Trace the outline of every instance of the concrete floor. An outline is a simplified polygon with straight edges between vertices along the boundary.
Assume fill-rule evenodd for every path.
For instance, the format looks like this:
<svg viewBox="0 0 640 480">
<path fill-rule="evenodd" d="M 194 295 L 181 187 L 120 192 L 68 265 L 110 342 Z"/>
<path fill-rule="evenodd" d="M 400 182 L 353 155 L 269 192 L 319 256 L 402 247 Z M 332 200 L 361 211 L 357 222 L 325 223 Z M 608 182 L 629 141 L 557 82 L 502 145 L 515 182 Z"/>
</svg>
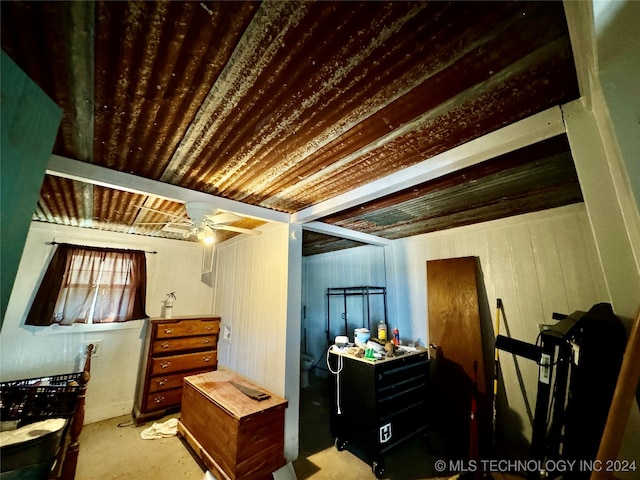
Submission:
<svg viewBox="0 0 640 480">
<path fill-rule="evenodd" d="M 330 419 L 327 380 L 311 376 L 309 387 L 301 390 L 300 420 L 300 454 L 294 465 L 298 479 L 376 479 L 371 467 L 359 452 L 348 449 L 340 452 L 336 448 L 330 430 Z M 437 474 L 434 470 L 434 461 L 438 458 L 436 453 L 430 451 L 426 436 L 419 436 L 405 442 L 389 452 L 385 457 L 385 471 L 383 478 L 398 480 L 407 480 L 436 478 Z"/>
<path fill-rule="evenodd" d="M 144 441 L 139 433 L 151 426 L 152 422 L 139 427 L 133 427 L 129 415 L 88 425 L 83 429 L 76 480 L 132 479 L 145 480 L 203 479 L 206 469 L 180 438 L 174 437 Z M 314 480 L 327 479 L 375 479 L 371 466 L 349 450 L 339 451 L 335 448 L 329 425 L 329 411 L 326 381 L 312 376 L 309 388 L 301 389 L 300 424 L 300 456 L 293 464 L 297 478 Z M 397 480 L 413 480 L 438 478 L 434 466 L 437 459 L 444 458 L 430 435 L 429 440 L 424 436 L 415 437 L 398 446 L 385 456 L 385 472 L 382 478 Z M 162 423 L 173 416 L 157 420 Z"/>
</svg>

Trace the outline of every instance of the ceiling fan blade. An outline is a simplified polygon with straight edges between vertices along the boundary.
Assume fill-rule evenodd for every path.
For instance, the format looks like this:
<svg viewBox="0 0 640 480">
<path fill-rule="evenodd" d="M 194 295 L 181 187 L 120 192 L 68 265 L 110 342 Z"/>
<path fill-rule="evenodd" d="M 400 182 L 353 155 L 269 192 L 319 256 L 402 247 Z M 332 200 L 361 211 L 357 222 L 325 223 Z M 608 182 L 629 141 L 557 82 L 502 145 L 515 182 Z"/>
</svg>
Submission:
<svg viewBox="0 0 640 480">
<path fill-rule="evenodd" d="M 215 211 L 214 207 L 204 202 L 187 202 L 185 205 L 187 216 L 195 222 L 201 221 L 208 216 L 213 215 Z"/>
<path fill-rule="evenodd" d="M 242 217 L 239 216 L 232 212 L 221 212 L 221 213 L 210 215 L 204 216 L 207 221 L 217 225 L 218 224 L 222 224 L 236 222 L 242 220 Z"/>
<path fill-rule="evenodd" d="M 193 223 L 188 221 L 187 222 L 186 218 L 184 223 L 172 221 L 158 222 L 142 222 L 136 223 L 132 226 L 151 225 L 165 225 L 169 224 L 174 225 L 189 227 L 193 226 Z"/>
<path fill-rule="evenodd" d="M 171 233 L 179 233 L 185 235 L 190 234 L 194 228 L 193 226 L 184 224 L 175 224 L 169 223 L 164 226 L 161 230 Z"/>
<path fill-rule="evenodd" d="M 179 215 L 167 213 L 160 210 L 155 209 L 147 207 L 140 205 L 133 205 L 136 207 L 141 209 L 146 210 L 159 214 L 187 221 L 189 220 L 183 215 Z"/>
<path fill-rule="evenodd" d="M 257 230 L 253 230 L 237 227 L 230 226 L 226 225 L 222 225 L 218 224 L 219 225 L 212 225 L 211 228 L 219 230 L 234 231 L 232 232 L 244 233 L 252 235 L 261 235 L 263 231 Z"/>
</svg>

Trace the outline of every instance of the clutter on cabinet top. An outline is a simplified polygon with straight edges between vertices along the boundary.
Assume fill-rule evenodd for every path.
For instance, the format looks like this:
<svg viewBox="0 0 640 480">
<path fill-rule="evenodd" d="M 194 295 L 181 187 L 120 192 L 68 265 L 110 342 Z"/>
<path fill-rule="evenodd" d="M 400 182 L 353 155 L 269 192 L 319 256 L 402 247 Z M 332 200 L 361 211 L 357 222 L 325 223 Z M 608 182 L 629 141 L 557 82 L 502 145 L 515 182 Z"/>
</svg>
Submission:
<svg viewBox="0 0 640 480">
<path fill-rule="evenodd" d="M 341 351 L 347 354 L 359 358 L 363 358 L 372 361 L 395 357 L 405 354 L 408 351 L 401 347 L 396 345 L 391 341 L 387 342 L 383 342 L 378 339 L 372 338 L 363 345 L 348 346 Z"/>
</svg>

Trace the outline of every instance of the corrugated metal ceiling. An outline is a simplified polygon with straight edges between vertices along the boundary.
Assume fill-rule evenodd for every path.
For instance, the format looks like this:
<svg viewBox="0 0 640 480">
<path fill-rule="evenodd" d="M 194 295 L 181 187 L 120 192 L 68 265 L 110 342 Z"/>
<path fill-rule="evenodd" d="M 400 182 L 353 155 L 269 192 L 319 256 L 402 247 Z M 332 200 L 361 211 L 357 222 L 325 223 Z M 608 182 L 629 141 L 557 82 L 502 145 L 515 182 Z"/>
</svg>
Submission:
<svg viewBox="0 0 640 480">
<path fill-rule="evenodd" d="M 325 202 L 537 113 L 580 96 L 562 2 L 103 2 L 2 2 L 2 48 L 65 112 L 54 154 L 275 211 L 293 213 Z M 325 222 L 392 239 L 582 200 L 566 139 L 562 138 L 491 160 L 466 172 L 459 172 L 321 219 Z M 184 215 L 183 205 L 163 198 L 47 175 L 34 216 L 35 220 L 146 235 L 183 238 L 146 223 L 164 221 L 170 217 L 135 207 L 140 205 L 174 215 Z M 350 244 L 307 232 L 304 239 L 305 255 L 333 250 Z M 236 226 L 254 228 L 263 222 L 247 218 Z M 233 234 L 219 231 L 219 242 Z"/>
</svg>

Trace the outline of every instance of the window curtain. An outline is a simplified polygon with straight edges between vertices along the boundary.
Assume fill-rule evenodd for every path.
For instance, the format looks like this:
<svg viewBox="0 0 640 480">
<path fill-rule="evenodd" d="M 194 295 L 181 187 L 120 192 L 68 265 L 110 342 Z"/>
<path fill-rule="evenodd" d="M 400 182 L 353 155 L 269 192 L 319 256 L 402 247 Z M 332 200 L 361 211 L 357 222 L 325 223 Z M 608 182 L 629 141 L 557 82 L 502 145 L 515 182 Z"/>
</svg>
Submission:
<svg viewBox="0 0 640 480">
<path fill-rule="evenodd" d="M 61 324 L 86 323 L 91 318 L 93 323 L 103 323 L 122 322 L 147 317 L 145 310 L 146 288 L 146 260 L 144 252 L 138 251 L 79 246 L 59 244 L 46 271 L 26 320 L 26 325 L 47 326 L 56 323 Z"/>
</svg>

